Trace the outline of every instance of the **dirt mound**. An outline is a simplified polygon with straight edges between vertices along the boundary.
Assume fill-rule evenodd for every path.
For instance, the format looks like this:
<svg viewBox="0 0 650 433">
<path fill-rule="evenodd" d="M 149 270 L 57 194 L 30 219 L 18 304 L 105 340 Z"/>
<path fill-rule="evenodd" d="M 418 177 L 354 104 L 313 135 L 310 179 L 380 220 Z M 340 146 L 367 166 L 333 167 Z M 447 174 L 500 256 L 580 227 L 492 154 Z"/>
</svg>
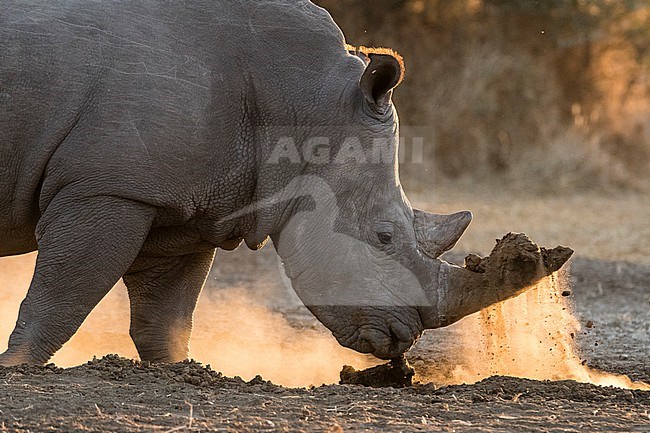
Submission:
<svg viewBox="0 0 650 433">
<path fill-rule="evenodd" d="M 203 365 L 193 360 L 189 360 L 173 364 L 156 364 L 123 358 L 116 355 L 107 355 L 100 359 L 96 358 L 80 366 L 68 369 L 63 369 L 51 364 L 44 366 L 37 366 L 21 365 L 13 367 L 0 367 L 0 378 L 12 377 L 16 375 L 27 375 L 38 376 L 55 374 L 79 377 L 93 377 L 104 380 L 125 382 L 131 384 L 155 384 L 175 382 L 190 384 L 199 387 L 219 387 L 224 388 L 250 385 L 254 386 L 262 385 L 265 391 L 272 391 L 279 387 L 257 376 L 247 383 L 239 377 L 231 378 L 213 370 L 210 365 Z"/>
<path fill-rule="evenodd" d="M 613 404 L 620 402 L 635 402 L 639 404 L 650 405 L 650 391 L 630 390 L 612 387 L 604 387 L 567 380 L 563 381 L 540 381 L 510 377 L 494 376 L 472 385 L 457 385 L 438 388 L 430 384 L 414 387 L 412 392 L 440 397 L 448 397 L 454 395 L 468 396 L 474 402 L 501 401 L 528 402 L 554 401 L 563 400 L 575 402 L 606 402 Z"/>
<path fill-rule="evenodd" d="M 582 425 L 585 430 L 645 431 L 650 425 L 650 392 L 606 388 L 569 381 L 544 382 L 506 377 L 492 377 L 476 384 L 437 388 L 431 384 L 402 389 L 331 385 L 311 388 L 282 388 L 257 377 L 250 381 L 227 377 L 195 362 L 166 365 L 151 365 L 108 355 L 71 369 L 20 366 L 0 369 L 0 430 L 15 431 L 117 431 L 128 432 L 161 431 L 321 431 L 325 432 L 356 431 L 425 431 L 436 429 L 499 431 L 548 431 L 550 426 L 560 430 Z"/>
</svg>

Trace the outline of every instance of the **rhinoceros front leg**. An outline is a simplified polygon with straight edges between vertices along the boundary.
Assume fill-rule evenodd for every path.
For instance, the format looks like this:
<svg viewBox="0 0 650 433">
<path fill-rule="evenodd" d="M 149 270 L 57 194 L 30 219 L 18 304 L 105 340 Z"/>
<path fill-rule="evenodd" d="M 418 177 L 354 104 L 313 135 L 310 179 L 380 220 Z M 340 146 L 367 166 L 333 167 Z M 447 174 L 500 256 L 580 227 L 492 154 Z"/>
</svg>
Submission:
<svg viewBox="0 0 650 433">
<path fill-rule="evenodd" d="M 127 286 L 131 305 L 131 318 L 130 333 L 142 361 L 159 362 L 178 362 L 187 358 L 189 341 L 193 323 L 193 315 L 197 301 L 208 274 L 214 258 L 214 250 L 211 251 L 174 257 L 139 257 L 124 277 L 124 281 Z"/>
<path fill-rule="evenodd" d="M 50 204 L 41 218 L 37 230 L 39 252 L 34 276 L 26 297 L 21 305 L 16 326 L 10 337 L 7 351 L 0 355 L 0 365 L 9 366 L 23 363 L 44 364 L 74 334 L 90 312 L 108 292 L 129 267 L 137 255 L 147 235 L 154 217 L 154 210 L 142 204 L 115 197 L 82 197 L 71 192 L 57 195 Z"/>
</svg>

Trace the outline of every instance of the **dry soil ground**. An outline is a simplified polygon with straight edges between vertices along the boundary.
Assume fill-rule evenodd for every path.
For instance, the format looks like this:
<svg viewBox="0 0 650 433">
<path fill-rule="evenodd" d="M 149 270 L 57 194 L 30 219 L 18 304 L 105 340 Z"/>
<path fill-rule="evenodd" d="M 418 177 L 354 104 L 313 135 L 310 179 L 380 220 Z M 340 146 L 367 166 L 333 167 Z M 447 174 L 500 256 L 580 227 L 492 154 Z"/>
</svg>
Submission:
<svg viewBox="0 0 650 433">
<path fill-rule="evenodd" d="M 70 369 L 23 367 L 0 369 L 0 431 L 274 431 L 279 430 L 350 431 L 650 431 L 650 392 L 600 387 L 568 381 L 553 382 L 493 376 L 476 384 L 441 387 L 431 384 L 405 389 L 377 389 L 332 385 L 302 388 L 283 388 L 257 378 L 247 381 L 221 376 L 221 366 L 213 362 L 214 371 L 193 363 L 151 367 L 113 356 Z M 600 194 L 526 199 L 509 196 L 494 197 L 475 192 L 455 195 L 418 196 L 413 203 L 437 211 L 473 209 L 476 220 L 450 259 L 462 259 L 462 251 L 488 253 L 495 239 L 510 230 L 527 232 L 538 243 L 550 246 L 560 243 L 572 246 L 577 251 L 572 267 L 573 298 L 579 322 L 593 321 L 596 326 L 578 337 L 579 348 L 590 366 L 626 374 L 638 380 L 650 381 L 650 206 L 645 195 L 630 195 L 611 197 Z M 269 307 L 279 311 L 296 327 L 310 327 L 326 335 L 297 305 L 287 290 L 271 248 L 255 254 L 244 250 L 220 254 L 206 289 L 207 297 L 220 290 L 236 287 L 261 294 Z M 458 340 L 453 328 L 429 332 L 413 351 L 410 359 L 441 363 L 457 350 Z M 34 258 L 0 259 L 0 278 L 9 275 Z M 282 368 L 288 376 L 310 367 L 282 358 Z M 244 316 L 236 328 L 241 335 L 256 331 Z M 255 354 L 262 370 L 265 354 L 261 349 Z M 121 336 L 104 338 L 117 345 Z M 334 370 L 340 369 L 339 358 L 333 358 Z M 197 317 L 198 327 L 204 319 Z"/>
</svg>

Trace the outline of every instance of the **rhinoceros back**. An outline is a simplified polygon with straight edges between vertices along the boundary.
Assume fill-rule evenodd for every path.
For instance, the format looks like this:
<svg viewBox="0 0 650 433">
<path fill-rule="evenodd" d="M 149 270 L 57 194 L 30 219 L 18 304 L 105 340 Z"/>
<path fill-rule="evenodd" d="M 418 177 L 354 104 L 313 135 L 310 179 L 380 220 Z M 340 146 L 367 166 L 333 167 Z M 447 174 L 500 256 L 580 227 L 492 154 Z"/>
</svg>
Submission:
<svg viewBox="0 0 650 433">
<path fill-rule="evenodd" d="M 310 51 L 340 49 L 341 33 L 322 10 L 306 0 L 186 1 L 91 2 L 86 0 L 0 0 L 0 235 L 0 255 L 21 253 L 35 249 L 34 228 L 43 209 L 58 190 L 92 174 L 94 193 L 122 194 L 163 207 L 169 205 L 185 186 L 172 182 L 188 171 L 204 177 L 209 169 L 238 166 L 234 158 L 254 158 L 241 144 L 241 132 L 229 126 L 242 120 L 241 102 L 251 79 L 250 64 L 267 65 L 268 70 L 285 71 L 307 70 L 300 62 L 319 63 L 326 54 L 312 58 Z M 305 54 L 292 57 L 290 66 L 284 65 L 299 41 Z M 111 185 L 110 178 L 120 177 L 119 186 Z"/>
</svg>

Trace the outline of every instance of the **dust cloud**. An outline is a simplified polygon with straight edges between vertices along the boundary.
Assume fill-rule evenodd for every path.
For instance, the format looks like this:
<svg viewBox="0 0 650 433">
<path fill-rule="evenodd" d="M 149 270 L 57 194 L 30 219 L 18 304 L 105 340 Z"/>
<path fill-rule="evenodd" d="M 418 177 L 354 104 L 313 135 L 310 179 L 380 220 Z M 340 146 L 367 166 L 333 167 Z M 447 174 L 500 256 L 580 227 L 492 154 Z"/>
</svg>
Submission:
<svg viewBox="0 0 650 433">
<path fill-rule="evenodd" d="M 258 374 L 266 379 L 285 386 L 303 386 L 338 383 L 340 370 L 345 363 L 365 368 L 375 365 L 379 361 L 340 346 L 327 330 L 321 326 L 298 329 L 281 314 L 268 309 L 247 290 L 232 289 L 221 291 L 204 291 L 195 314 L 195 326 L 190 345 L 190 357 L 204 363 L 229 376 L 240 376 L 247 381 Z M 137 352 L 128 334 L 129 322 L 128 297 L 124 285 L 120 282 L 98 305 L 72 339 L 50 361 L 62 367 L 79 365 L 97 356 L 113 353 L 129 358 L 137 358 Z M 0 353 L 6 348 L 9 335 L 15 324 L 20 303 L 25 295 L 34 269 L 35 253 L 27 256 L 2 258 L 0 265 Z"/>
<path fill-rule="evenodd" d="M 650 384 L 632 381 L 626 376 L 603 372 L 584 366 L 577 349 L 575 340 L 581 331 L 581 326 L 573 314 L 569 298 L 561 295 L 570 293 L 568 265 L 563 270 L 546 278 L 524 294 L 465 318 L 458 324 L 461 336 L 459 357 L 454 360 L 456 366 L 444 377 L 429 377 L 432 381 L 446 384 L 473 383 L 494 375 L 513 376 L 541 380 L 572 380 L 604 386 L 650 390 Z"/>
<path fill-rule="evenodd" d="M 596 371 L 583 365 L 576 348 L 575 337 L 581 332 L 580 325 L 573 315 L 568 298 L 562 296 L 563 291 L 569 290 L 567 270 L 545 279 L 523 295 L 466 318 L 457 324 L 461 334 L 459 355 L 443 377 L 419 377 L 420 380 L 443 384 L 473 383 L 493 375 L 506 375 L 542 380 L 560 380 L 569 379 L 601 385 L 638 389 L 650 389 L 650 385 L 633 382 L 625 376 Z M 232 289 L 221 291 L 205 291 L 201 298 L 195 316 L 195 326 L 190 346 L 191 357 L 229 376 L 237 375 L 248 380 L 258 374 L 266 379 L 285 386 L 304 386 L 338 382 L 340 369 L 345 363 L 360 369 L 375 365 L 378 361 L 340 346 L 326 329 L 320 326 L 300 329 L 292 325 L 283 314 L 271 311 L 245 289 Z M 129 310 L 126 289 L 120 282 L 91 314 L 74 337 L 51 360 L 59 366 L 67 367 L 82 364 L 93 357 L 113 353 L 129 358 L 137 358 L 137 352 L 128 334 Z M 15 323 L 19 306 L 27 290 L 34 269 L 35 253 L 27 256 L 3 258 L 0 262 L 0 352 L 6 348 L 8 337 Z"/>
<path fill-rule="evenodd" d="M 290 324 L 283 314 L 271 311 L 254 300 L 247 291 L 234 289 L 220 292 L 214 291 L 200 304 L 195 317 L 195 334 L 191 340 L 190 355 L 201 362 L 210 364 L 226 375 L 239 375 L 247 379 L 259 374 L 266 379 L 285 386 L 302 386 L 338 383 L 340 370 L 344 364 L 360 365 L 364 368 L 376 365 L 378 360 L 342 347 L 326 329 L 319 325 L 313 328 L 298 329 Z"/>
<path fill-rule="evenodd" d="M 133 358 L 138 355 L 128 334 L 129 318 L 128 299 L 126 293 L 126 289 L 122 284 L 118 284 L 91 314 L 75 336 L 50 361 L 62 367 L 67 367 L 81 364 L 91 359 L 95 355 L 100 356 L 111 353 L 117 353 L 125 357 Z M 36 253 L 17 257 L 7 257 L 0 259 L 0 353 L 6 349 L 9 336 L 14 327 L 21 302 L 25 296 L 34 271 L 36 257 Z"/>
</svg>

